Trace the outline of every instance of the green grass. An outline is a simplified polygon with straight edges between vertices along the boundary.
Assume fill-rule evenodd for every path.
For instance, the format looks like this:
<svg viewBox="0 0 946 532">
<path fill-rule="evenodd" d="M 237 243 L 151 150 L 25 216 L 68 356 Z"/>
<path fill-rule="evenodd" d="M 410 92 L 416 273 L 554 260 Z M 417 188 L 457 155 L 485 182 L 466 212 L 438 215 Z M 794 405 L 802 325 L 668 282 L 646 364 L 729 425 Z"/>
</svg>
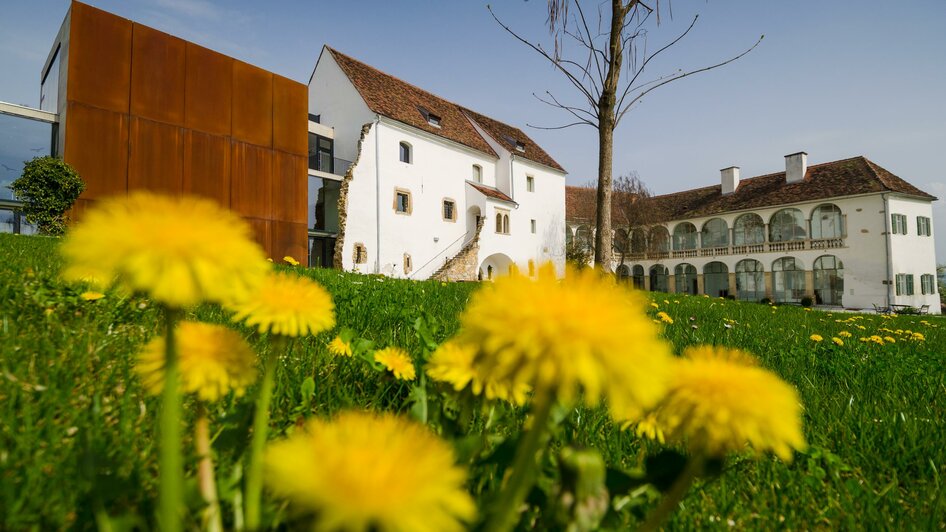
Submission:
<svg viewBox="0 0 946 532">
<path fill-rule="evenodd" d="M 772 458 L 735 457 L 727 462 L 721 475 L 692 489 L 669 527 L 687 529 L 732 523 L 738 528 L 943 528 L 946 524 L 946 503 L 941 479 L 946 463 L 946 320 L 925 316 L 887 318 L 815 311 L 668 294 L 652 294 L 654 301 L 676 321 L 664 329 L 676 350 L 707 343 L 739 347 L 759 355 L 763 364 L 797 387 L 805 404 L 805 429 L 810 448 L 789 465 Z M 159 311 L 143 298 L 112 295 L 93 303 L 81 300 L 80 290 L 57 281 L 59 263 L 54 239 L 0 234 L 0 530 L 94 528 L 96 516 L 109 515 L 123 526 L 150 521 L 154 512 L 157 467 L 153 417 L 158 400 L 144 394 L 134 373 L 134 352 L 159 330 Z M 340 324 L 378 345 L 399 345 L 421 358 L 427 340 L 442 341 L 456 330 L 458 314 L 477 285 L 398 281 L 325 270 L 305 270 L 333 293 Z M 273 436 L 280 435 L 306 417 L 350 407 L 409 411 L 412 387 L 383 376 L 355 360 L 333 359 L 324 350 L 332 332 L 303 340 L 279 369 L 272 416 Z M 644 456 L 658 447 L 617 428 L 600 409 L 572 411 L 563 434 L 600 451 L 608 463 L 629 471 L 639 468 Z M 245 448 L 252 401 L 230 399 L 217 407 L 215 448 L 224 504 L 238 479 L 237 463 Z M 480 460 L 472 466 L 474 491 L 496 482 L 491 467 Z M 227 316 L 210 307 L 195 310 L 198 319 L 224 322 Z M 624 519 L 632 520 L 652 503 L 633 498 Z M 874 334 L 896 337 L 894 344 L 861 343 L 857 338 Z M 842 348 L 830 343 L 842 330 L 853 333 Z M 924 342 L 904 340 L 906 329 L 926 335 Z M 246 331 L 255 347 L 263 349 L 264 340 Z M 826 339 L 818 344 L 808 338 L 815 332 Z"/>
</svg>

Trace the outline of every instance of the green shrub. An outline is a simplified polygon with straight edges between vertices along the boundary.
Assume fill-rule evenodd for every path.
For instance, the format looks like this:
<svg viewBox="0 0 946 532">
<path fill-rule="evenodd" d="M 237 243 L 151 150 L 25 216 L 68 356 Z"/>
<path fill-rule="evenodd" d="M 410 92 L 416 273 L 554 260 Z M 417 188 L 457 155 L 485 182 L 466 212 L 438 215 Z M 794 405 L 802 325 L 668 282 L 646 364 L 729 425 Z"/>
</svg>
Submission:
<svg viewBox="0 0 946 532">
<path fill-rule="evenodd" d="M 85 188 L 85 184 L 74 169 L 68 164 L 56 157 L 45 156 L 36 158 L 26 163 L 22 174 L 10 186 L 18 200 L 23 202 L 22 210 L 28 222 L 36 225 L 40 234 L 57 235 L 64 233 L 66 221 L 65 215 Z"/>
</svg>

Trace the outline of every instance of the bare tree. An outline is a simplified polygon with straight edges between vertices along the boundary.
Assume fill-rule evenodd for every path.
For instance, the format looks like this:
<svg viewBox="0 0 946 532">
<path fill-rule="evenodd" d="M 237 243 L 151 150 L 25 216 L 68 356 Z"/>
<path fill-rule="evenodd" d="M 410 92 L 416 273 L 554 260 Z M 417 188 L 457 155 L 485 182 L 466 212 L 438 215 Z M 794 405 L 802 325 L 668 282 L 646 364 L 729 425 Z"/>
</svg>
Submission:
<svg viewBox="0 0 946 532">
<path fill-rule="evenodd" d="M 618 255 L 618 263 L 623 265 L 630 255 L 640 248 L 640 252 L 647 251 L 641 247 L 641 243 L 635 241 L 634 231 L 643 231 L 642 235 L 647 235 L 651 227 L 659 217 L 656 211 L 651 192 L 635 171 L 620 176 L 613 182 L 612 221 L 618 226 L 615 230 L 613 252 Z"/>
<path fill-rule="evenodd" d="M 657 88 L 694 74 L 723 66 L 747 54 L 761 42 L 762 37 L 742 53 L 715 64 L 692 70 L 679 69 L 671 73 L 650 78 L 643 77 L 647 68 L 657 56 L 683 39 L 692 30 L 698 19 L 696 15 L 685 31 L 654 51 L 649 51 L 647 44 L 648 26 L 660 24 L 660 0 L 646 3 L 640 0 L 612 0 L 597 4 L 597 24 L 590 24 L 581 0 L 548 0 L 548 27 L 554 42 L 552 50 L 526 40 L 501 21 L 488 5 L 495 20 L 512 36 L 538 53 L 552 64 L 580 94 L 579 103 L 569 104 L 549 91 L 535 97 L 545 103 L 571 114 L 571 122 L 541 129 L 560 129 L 585 124 L 597 129 L 599 138 L 595 251 L 595 265 L 609 270 L 612 260 L 611 233 L 611 212 L 613 145 L 613 132 L 627 112 L 646 95 Z M 576 44 L 579 51 L 575 56 L 563 56 L 565 38 Z M 625 69 L 627 74 L 623 79 L 621 74 Z M 605 7 L 610 2 L 610 11 Z"/>
</svg>

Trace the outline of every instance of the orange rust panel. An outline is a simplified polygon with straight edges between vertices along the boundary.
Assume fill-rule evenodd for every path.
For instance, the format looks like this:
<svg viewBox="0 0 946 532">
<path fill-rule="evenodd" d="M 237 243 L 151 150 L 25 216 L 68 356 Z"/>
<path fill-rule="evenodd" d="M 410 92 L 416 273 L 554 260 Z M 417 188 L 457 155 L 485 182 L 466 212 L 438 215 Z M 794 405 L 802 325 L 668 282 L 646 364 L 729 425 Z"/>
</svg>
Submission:
<svg viewBox="0 0 946 532">
<path fill-rule="evenodd" d="M 250 226 L 255 240 L 263 249 L 266 257 L 273 258 L 272 233 L 272 222 L 268 220 L 244 217 L 244 219 Z"/>
<path fill-rule="evenodd" d="M 233 66 L 232 135 L 235 140 L 245 141 L 256 145 L 271 148 L 273 144 L 273 77 L 271 73 L 254 66 L 235 60 Z"/>
<path fill-rule="evenodd" d="M 127 193 L 127 174 L 129 125 L 127 115 L 90 107 L 73 102 L 68 102 L 65 124 L 65 135 L 64 160 L 73 166 L 87 185 L 81 196 L 84 200 Z"/>
<path fill-rule="evenodd" d="M 231 197 L 230 201 L 231 209 L 244 216 L 264 219 L 268 220 L 272 219 L 273 161 L 273 154 L 271 150 L 239 142 L 233 142 L 231 150 Z"/>
<path fill-rule="evenodd" d="M 185 126 L 217 135 L 231 135 L 231 114 L 234 59 L 190 43 L 186 44 L 185 111 Z"/>
<path fill-rule="evenodd" d="M 230 207 L 230 169 L 231 157 L 230 153 L 231 143 L 230 139 L 226 137 L 216 136 L 189 130 L 184 131 L 184 150 L 183 193 L 197 195 L 213 199 L 226 208 Z"/>
<path fill-rule="evenodd" d="M 185 64 L 185 42 L 180 39 L 140 24 L 134 24 L 132 44 L 131 93 L 130 114 L 179 126 L 184 124 Z"/>
<path fill-rule="evenodd" d="M 183 167 L 183 130 L 179 127 L 134 117 L 130 119 L 128 179 L 128 190 L 144 189 L 171 195 L 179 196 L 182 191 Z"/>
<path fill-rule="evenodd" d="M 274 74 L 273 95 L 273 121 L 274 143 L 275 148 L 292 154 L 306 156 L 308 148 L 308 138 L 307 134 L 308 122 L 307 87 L 302 84 Z"/>
<path fill-rule="evenodd" d="M 129 96 L 132 44 L 132 25 L 130 21 L 81 3 L 72 2 L 66 99 L 118 112 L 127 113 L 129 109 Z"/>
<path fill-rule="evenodd" d="M 275 151 L 274 156 L 273 185 L 272 199 L 273 205 L 273 219 L 286 222 L 307 223 L 307 161 L 306 157 Z"/>
<path fill-rule="evenodd" d="M 290 256 L 302 264 L 306 264 L 308 259 L 307 256 L 307 229 L 305 223 L 291 223 L 280 221 L 272 221 L 272 228 L 273 232 L 272 241 L 272 257 L 276 262 L 281 261 L 283 257 Z"/>
<path fill-rule="evenodd" d="M 81 222 L 89 209 L 93 207 L 95 202 L 92 200 L 78 199 L 67 213 L 69 223 Z"/>
</svg>

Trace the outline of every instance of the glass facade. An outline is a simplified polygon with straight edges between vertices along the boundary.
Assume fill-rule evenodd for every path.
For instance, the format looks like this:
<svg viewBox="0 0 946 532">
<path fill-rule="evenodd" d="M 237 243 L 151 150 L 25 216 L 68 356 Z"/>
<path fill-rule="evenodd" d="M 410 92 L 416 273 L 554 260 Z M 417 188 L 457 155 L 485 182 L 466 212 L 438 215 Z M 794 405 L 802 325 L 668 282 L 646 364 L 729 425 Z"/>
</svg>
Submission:
<svg viewBox="0 0 946 532">
<path fill-rule="evenodd" d="M 14 199 L 9 185 L 21 175 L 25 163 L 33 158 L 52 155 L 53 138 L 55 131 L 55 124 L 48 122 L 23 117 L 0 113 L 0 200 L 10 200 Z"/>
<path fill-rule="evenodd" d="M 11 208 L 0 208 L 0 233 L 14 233 L 26 235 L 32 235 L 37 233 L 38 231 L 35 225 L 27 222 L 25 217 L 22 213 L 18 212 Z"/>
<path fill-rule="evenodd" d="M 338 204 L 341 182 L 334 180 L 321 178 L 309 175 L 308 180 L 308 227 L 310 231 L 318 231 L 335 234 L 339 229 L 339 222 Z"/>
<path fill-rule="evenodd" d="M 53 113 L 58 113 L 59 80 L 60 60 L 61 55 L 58 47 L 49 67 L 43 78 L 41 85 L 40 108 L 41 110 Z"/>
<path fill-rule="evenodd" d="M 308 143 L 309 169 L 335 174 L 334 159 L 334 143 L 332 139 L 326 138 L 313 133 L 308 133 Z"/>
</svg>

